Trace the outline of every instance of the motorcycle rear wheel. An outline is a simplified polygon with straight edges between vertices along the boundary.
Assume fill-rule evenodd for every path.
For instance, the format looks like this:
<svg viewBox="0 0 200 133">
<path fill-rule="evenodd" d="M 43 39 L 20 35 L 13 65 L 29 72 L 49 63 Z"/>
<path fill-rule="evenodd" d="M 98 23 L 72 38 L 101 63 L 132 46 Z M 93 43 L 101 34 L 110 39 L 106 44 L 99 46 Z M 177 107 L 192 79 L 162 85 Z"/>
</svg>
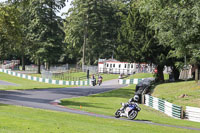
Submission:
<svg viewBox="0 0 200 133">
<path fill-rule="evenodd" d="M 138 111 L 134 110 L 131 110 L 128 115 L 128 119 L 133 120 L 137 117 Z"/>
</svg>

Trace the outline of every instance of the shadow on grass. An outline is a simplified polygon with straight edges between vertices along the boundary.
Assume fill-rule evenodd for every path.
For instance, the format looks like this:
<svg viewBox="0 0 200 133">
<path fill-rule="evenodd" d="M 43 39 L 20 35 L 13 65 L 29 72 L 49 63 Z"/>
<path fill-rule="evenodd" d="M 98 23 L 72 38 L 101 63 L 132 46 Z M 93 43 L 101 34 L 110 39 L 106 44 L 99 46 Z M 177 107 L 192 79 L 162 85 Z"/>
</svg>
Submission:
<svg viewBox="0 0 200 133">
<path fill-rule="evenodd" d="M 9 106 L 6 104 L 1 104 L 0 102 L 0 106 Z"/>
<path fill-rule="evenodd" d="M 92 95 L 91 97 L 113 97 L 124 98 L 128 98 L 133 96 L 135 92 L 135 89 L 123 89 L 125 88 L 121 89 L 115 90 L 108 92 L 96 95 Z"/>
<path fill-rule="evenodd" d="M 142 119 L 137 119 L 137 118 L 133 121 L 142 122 L 151 122 L 153 121 Z"/>
<path fill-rule="evenodd" d="M 96 103 L 82 102 L 66 101 L 61 101 L 63 102 L 59 105 L 67 106 L 65 107 L 70 106 L 74 106 L 78 107 L 82 106 L 83 108 L 86 107 L 100 108 L 106 109 L 103 107 L 99 106 L 100 104 L 101 103 Z M 105 108 L 107 109 L 112 109 L 110 108 Z M 102 103 L 101 104 L 102 106 Z"/>
</svg>

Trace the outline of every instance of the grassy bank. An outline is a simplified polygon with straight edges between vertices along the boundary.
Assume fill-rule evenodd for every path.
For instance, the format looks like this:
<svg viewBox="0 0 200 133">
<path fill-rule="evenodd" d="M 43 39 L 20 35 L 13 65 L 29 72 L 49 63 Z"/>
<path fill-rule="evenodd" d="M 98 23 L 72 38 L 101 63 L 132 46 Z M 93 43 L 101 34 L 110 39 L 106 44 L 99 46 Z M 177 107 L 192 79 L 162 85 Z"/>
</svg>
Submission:
<svg viewBox="0 0 200 133">
<path fill-rule="evenodd" d="M 200 109 L 200 86 L 194 81 L 185 81 L 181 82 L 176 82 L 161 84 L 156 86 L 153 93 L 153 96 L 161 98 L 178 105 L 183 106 L 190 106 L 199 107 Z M 187 96 L 183 96 L 184 93 Z"/>
<path fill-rule="evenodd" d="M 121 106 L 120 103 L 123 102 L 127 102 L 129 98 L 133 97 L 135 85 L 131 85 L 131 86 L 124 88 L 123 88 L 100 94 L 93 95 L 85 97 L 74 98 L 70 99 L 66 99 L 62 101 L 62 105 L 67 107 L 72 108 L 78 109 L 90 112 L 112 116 L 114 116 L 115 111 Z M 174 125 L 184 126 L 195 127 L 199 127 L 199 123 L 192 122 L 184 120 L 180 120 L 169 117 L 163 113 L 160 112 L 145 106 L 146 105 L 141 105 L 139 106 L 143 109 L 139 113 L 136 119 L 139 120 L 152 122 L 159 123 Z M 81 109 L 80 107 L 81 105 Z"/>
<path fill-rule="evenodd" d="M 38 81 L 33 81 L 26 79 L 21 78 L 14 76 L 9 75 L 4 73 L 0 73 L 0 80 L 9 82 L 17 84 L 17 86 L 12 86 L 0 85 L 0 90 L 8 90 L 23 89 L 37 89 L 52 88 L 63 88 L 68 87 L 70 86 L 56 85 L 51 84 L 36 82 Z"/>
<path fill-rule="evenodd" d="M 131 75 L 126 78 L 127 79 L 141 78 L 145 78 L 154 77 L 154 74 L 150 73 L 137 73 L 132 75 Z M 164 79 L 167 80 L 169 79 L 169 74 L 164 74 Z"/>
<path fill-rule="evenodd" d="M 190 130 L 152 125 L 139 123 L 128 121 L 124 121 L 116 119 L 107 119 L 69 113 L 52 111 L 37 109 L 30 108 L 19 106 L 15 106 L 0 104 L 0 133 L 33 133 L 37 132 L 42 133 L 63 133 L 67 132 L 74 133 L 100 133 L 104 132 L 109 133 L 133 133 L 131 132 L 140 133 L 151 133 L 158 132 L 165 133 L 170 132 L 174 133 L 179 132 L 183 133 L 194 132 L 199 132 Z M 62 104 L 67 107 L 74 108 L 91 112 L 113 116 L 116 109 L 120 108 L 120 102 L 127 102 L 129 98 L 133 96 L 134 92 L 135 85 L 131 85 L 131 86 L 108 92 L 89 96 L 70 99 L 64 100 Z M 142 109 L 137 118 L 136 119 L 140 121 L 145 121 L 175 125 L 186 126 L 191 127 L 195 127 L 199 128 L 199 123 L 191 122 L 183 120 L 179 120 L 171 118 L 162 113 L 148 107 L 141 105 L 140 106 Z M 1 87 L 8 87 L 2 89 L 19 89 L 50 88 L 63 87 L 65 86 L 60 86 L 42 83 L 37 82 L 19 78 L 2 73 L 0 73 L 0 80 L 2 80 L 18 84 L 19 86 L 11 87 L 13 86 L 0 86 Z"/>
<path fill-rule="evenodd" d="M 59 133 L 95 133 L 103 133 L 101 132 L 110 133 L 133 133 L 131 132 L 138 133 L 165 133 L 169 132 L 174 133 L 180 132 L 185 133 L 191 132 L 196 133 L 199 131 L 194 131 L 169 127 L 164 127 L 153 125 L 139 123 L 114 119 L 107 119 L 101 118 L 82 115 L 66 113 L 64 112 L 60 112 L 44 110 L 30 108 L 5 105 L 0 104 L 0 132 L 3 133 Z"/>
</svg>

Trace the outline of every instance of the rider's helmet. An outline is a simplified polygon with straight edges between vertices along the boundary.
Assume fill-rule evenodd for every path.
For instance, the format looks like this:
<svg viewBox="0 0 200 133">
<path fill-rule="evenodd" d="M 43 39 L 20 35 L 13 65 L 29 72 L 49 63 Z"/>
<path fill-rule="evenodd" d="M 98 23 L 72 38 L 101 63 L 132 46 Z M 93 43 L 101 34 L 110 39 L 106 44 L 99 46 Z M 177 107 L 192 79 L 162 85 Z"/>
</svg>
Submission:
<svg viewBox="0 0 200 133">
<path fill-rule="evenodd" d="M 135 95 L 133 99 L 135 101 L 133 102 L 138 102 L 139 100 L 139 96 L 137 95 Z"/>
</svg>

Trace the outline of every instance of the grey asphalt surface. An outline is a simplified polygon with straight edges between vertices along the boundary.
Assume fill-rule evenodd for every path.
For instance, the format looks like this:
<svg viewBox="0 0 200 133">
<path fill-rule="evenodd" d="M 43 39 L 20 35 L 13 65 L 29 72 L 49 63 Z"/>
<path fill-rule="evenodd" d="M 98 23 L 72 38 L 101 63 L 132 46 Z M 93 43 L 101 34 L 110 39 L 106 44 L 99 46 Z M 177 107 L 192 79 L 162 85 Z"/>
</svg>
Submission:
<svg viewBox="0 0 200 133">
<path fill-rule="evenodd" d="M 19 86 L 16 84 L 12 83 L 0 80 L 0 85 L 13 86 Z"/>
<path fill-rule="evenodd" d="M 104 82 L 101 86 L 85 86 L 66 88 L 62 88 L 48 89 L 44 89 L 24 90 L 12 90 L 0 91 L 0 102 L 6 104 L 18 105 L 31 107 L 38 108 L 46 109 L 50 109 L 57 110 L 51 105 L 50 104 L 51 102 L 57 99 L 70 98 L 74 97 L 87 96 L 93 94 L 100 93 L 120 88 L 125 86 L 127 85 L 118 85 L 117 82 L 119 81 L 115 80 L 110 80 L 112 81 L 108 81 Z"/>
<path fill-rule="evenodd" d="M 118 80 L 109 80 L 111 81 L 102 82 L 104 83 L 100 86 L 85 86 L 66 88 L 46 89 L 26 90 L 16 90 L 0 91 L 0 103 L 13 105 L 17 105 L 36 108 L 51 110 L 66 112 L 79 114 L 84 115 L 92 116 L 110 119 L 117 119 L 113 117 L 115 116 L 108 116 L 92 113 L 86 112 L 79 110 L 71 109 L 53 105 L 52 103 L 54 100 L 58 100 L 60 99 L 76 97 L 92 95 L 93 94 L 102 93 L 108 91 L 109 91 L 123 87 L 127 86 L 125 85 L 120 85 L 118 84 Z M 144 123 L 148 124 L 155 125 L 170 127 L 183 128 L 183 129 L 196 130 L 200 131 L 200 128 L 195 128 L 179 126 L 170 125 L 164 124 L 154 123 L 150 121 L 146 120 L 135 120 L 131 121 L 126 119 L 127 118 L 119 118 L 119 120 L 123 120 L 133 122 Z"/>
</svg>

